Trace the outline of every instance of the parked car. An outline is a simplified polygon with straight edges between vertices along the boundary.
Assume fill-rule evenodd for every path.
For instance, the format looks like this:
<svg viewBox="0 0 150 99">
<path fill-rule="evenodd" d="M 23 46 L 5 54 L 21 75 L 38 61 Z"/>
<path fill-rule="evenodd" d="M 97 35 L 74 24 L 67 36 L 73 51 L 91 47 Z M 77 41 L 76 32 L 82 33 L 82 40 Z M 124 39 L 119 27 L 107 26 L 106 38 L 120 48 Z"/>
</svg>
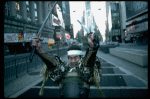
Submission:
<svg viewBox="0 0 150 99">
<path fill-rule="evenodd" d="M 107 45 L 115 45 L 119 46 L 119 43 L 114 41 L 110 41 L 112 42 L 107 42 Z"/>
<path fill-rule="evenodd" d="M 99 45 L 106 45 L 106 43 L 104 42 L 99 42 Z"/>
<path fill-rule="evenodd" d="M 125 37 L 125 43 L 131 42 L 131 37 Z"/>
<path fill-rule="evenodd" d="M 78 43 L 78 46 L 82 47 L 83 45 L 83 43 Z"/>
<path fill-rule="evenodd" d="M 119 46 L 119 43 L 117 42 L 112 42 L 112 45 L 116 45 Z"/>
</svg>

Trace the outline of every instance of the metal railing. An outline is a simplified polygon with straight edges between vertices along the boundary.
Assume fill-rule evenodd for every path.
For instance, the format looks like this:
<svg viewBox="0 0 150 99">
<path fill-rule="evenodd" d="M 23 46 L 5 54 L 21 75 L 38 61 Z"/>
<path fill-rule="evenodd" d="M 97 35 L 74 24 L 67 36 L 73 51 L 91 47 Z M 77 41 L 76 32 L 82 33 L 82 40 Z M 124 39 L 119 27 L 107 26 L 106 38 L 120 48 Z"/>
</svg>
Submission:
<svg viewBox="0 0 150 99">
<path fill-rule="evenodd" d="M 4 81 L 10 80 L 27 73 L 34 69 L 35 69 L 41 66 L 44 66 L 44 63 L 38 55 L 34 54 L 34 56 L 32 62 L 29 61 L 29 59 L 30 53 L 25 53 L 27 54 L 22 54 L 14 55 L 4 56 Z M 58 56 L 62 56 L 66 54 L 67 52 L 67 48 L 59 48 L 59 50 L 55 49 L 52 49 L 49 51 L 46 52 L 52 54 L 57 54 Z"/>
</svg>

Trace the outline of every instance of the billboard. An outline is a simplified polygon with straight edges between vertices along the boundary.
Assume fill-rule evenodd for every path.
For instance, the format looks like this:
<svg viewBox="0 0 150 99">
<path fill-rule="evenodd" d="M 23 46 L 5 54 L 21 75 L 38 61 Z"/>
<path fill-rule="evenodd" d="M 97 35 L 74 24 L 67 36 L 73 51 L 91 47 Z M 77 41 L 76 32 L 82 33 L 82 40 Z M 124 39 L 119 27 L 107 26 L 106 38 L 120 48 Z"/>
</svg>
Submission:
<svg viewBox="0 0 150 99">
<path fill-rule="evenodd" d="M 65 33 L 65 35 L 66 39 L 70 39 L 70 35 L 67 33 Z"/>
<path fill-rule="evenodd" d="M 48 44 L 54 44 L 55 43 L 54 39 L 48 39 Z"/>
<path fill-rule="evenodd" d="M 125 1 L 126 7 L 126 14 L 127 20 L 136 16 L 147 11 L 148 11 L 148 2 L 146 1 Z"/>
<path fill-rule="evenodd" d="M 37 33 L 4 33 L 4 43 L 14 43 L 25 42 L 29 42 L 35 38 L 37 37 Z M 40 38 L 42 41 L 42 43 L 48 43 L 48 39 L 50 38 L 43 37 L 42 33 L 40 37 Z"/>
<path fill-rule="evenodd" d="M 52 14 L 52 25 L 55 26 L 59 26 L 60 25 L 60 21 L 56 16 Z"/>
<path fill-rule="evenodd" d="M 29 42 L 33 39 L 36 38 L 36 33 L 24 33 L 24 38 L 25 42 Z"/>
<path fill-rule="evenodd" d="M 4 43 L 16 43 L 26 41 L 24 42 L 29 42 L 34 38 L 36 38 L 36 33 L 4 33 Z"/>
<path fill-rule="evenodd" d="M 22 42 L 24 39 L 24 34 L 22 33 L 18 33 L 18 42 Z"/>
<path fill-rule="evenodd" d="M 18 42 L 18 33 L 4 33 L 4 43 L 9 43 Z"/>
</svg>

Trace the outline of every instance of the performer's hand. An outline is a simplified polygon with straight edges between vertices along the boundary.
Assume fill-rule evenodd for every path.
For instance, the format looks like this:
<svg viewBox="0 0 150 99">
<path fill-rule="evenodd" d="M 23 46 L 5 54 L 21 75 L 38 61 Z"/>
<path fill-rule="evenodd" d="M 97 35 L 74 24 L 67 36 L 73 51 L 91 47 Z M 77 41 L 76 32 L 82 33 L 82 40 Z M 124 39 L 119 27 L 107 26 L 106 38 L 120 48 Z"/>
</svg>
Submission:
<svg viewBox="0 0 150 99">
<path fill-rule="evenodd" d="M 32 42 L 31 46 L 35 46 L 38 53 L 44 53 L 44 52 L 41 47 L 41 43 L 40 39 L 34 38 L 32 41 Z"/>
<path fill-rule="evenodd" d="M 98 48 L 99 46 L 99 42 L 98 37 L 93 33 L 91 33 L 89 34 L 87 40 L 88 38 L 88 43 L 90 46 L 90 48 Z"/>
<path fill-rule="evenodd" d="M 89 34 L 87 40 L 88 38 L 88 43 L 92 49 L 94 46 L 93 40 L 94 38 L 94 33 L 91 33 Z"/>
</svg>

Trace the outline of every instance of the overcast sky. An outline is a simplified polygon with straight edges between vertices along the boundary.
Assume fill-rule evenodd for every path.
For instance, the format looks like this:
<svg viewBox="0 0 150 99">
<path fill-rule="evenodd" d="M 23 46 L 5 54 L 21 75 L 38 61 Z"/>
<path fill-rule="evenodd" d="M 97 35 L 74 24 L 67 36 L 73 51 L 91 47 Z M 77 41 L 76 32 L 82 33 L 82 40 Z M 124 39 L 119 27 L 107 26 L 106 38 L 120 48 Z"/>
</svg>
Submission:
<svg viewBox="0 0 150 99">
<path fill-rule="evenodd" d="M 100 31 L 102 35 L 104 40 L 106 39 L 104 38 L 105 32 L 105 28 L 106 12 L 105 5 L 105 1 L 93 1 L 89 2 L 91 3 L 91 10 L 95 19 L 96 23 L 97 24 Z M 83 10 L 85 10 L 85 2 L 83 1 L 70 1 L 70 12 L 71 24 L 75 25 L 74 26 L 74 33 L 76 34 L 74 34 L 75 36 L 78 31 L 79 30 L 81 29 L 81 25 L 76 21 L 79 20 L 81 21 L 81 17 L 83 14 Z M 97 10 L 99 9 L 101 8 L 101 10 Z M 76 12 L 73 12 L 74 11 Z"/>
</svg>

